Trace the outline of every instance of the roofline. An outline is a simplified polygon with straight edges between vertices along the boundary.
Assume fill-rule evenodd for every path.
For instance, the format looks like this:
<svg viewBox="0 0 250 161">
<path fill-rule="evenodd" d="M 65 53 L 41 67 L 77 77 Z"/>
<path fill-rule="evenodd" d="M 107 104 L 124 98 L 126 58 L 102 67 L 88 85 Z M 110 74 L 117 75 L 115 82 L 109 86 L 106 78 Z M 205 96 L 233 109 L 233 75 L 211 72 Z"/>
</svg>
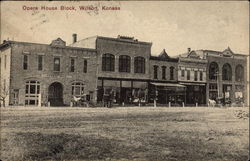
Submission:
<svg viewBox="0 0 250 161">
<path fill-rule="evenodd" d="M 51 47 L 61 48 L 70 49 L 83 50 L 96 51 L 96 49 L 86 48 L 75 47 L 69 46 L 52 46 L 49 44 L 35 43 L 28 42 L 14 41 L 5 41 L 4 43 L 0 44 L 0 48 L 5 45 L 8 44 L 30 44 L 39 45 L 43 45 Z"/>
<path fill-rule="evenodd" d="M 148 59 L 152 60 L 165 61 L 174 62 L 178 62 L 179 60 L 179 58 L 174 58 L 168 57 L 170 58 L 164 58 L 164 59 L 157 56 L 150 56 L 150 58 Z"/>
<path fill-rule="evenodd" d="M 103 39 L 117 41 L 129 43 L 135 44 L 139 44 L 150 45 L 152 46 L 152 42 L 137 41 L 136 42 L 134 41 L 122 41 L 121 39 L 109 37 L 99 36 L 97 36 L 97 39 Z"/>
</svg>

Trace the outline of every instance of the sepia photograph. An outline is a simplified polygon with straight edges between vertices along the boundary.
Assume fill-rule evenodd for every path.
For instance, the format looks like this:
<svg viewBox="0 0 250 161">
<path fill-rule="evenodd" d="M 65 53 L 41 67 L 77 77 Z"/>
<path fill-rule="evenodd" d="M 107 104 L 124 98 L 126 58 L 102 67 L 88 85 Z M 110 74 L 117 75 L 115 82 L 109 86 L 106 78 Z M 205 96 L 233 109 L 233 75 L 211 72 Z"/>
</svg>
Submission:
<svg viewBox="0 0 250 161">
<path fill-rule="evenodd" d="M 0 126 L 0 160 L 5 161 L 184 161 L 249 161 L 249 15 L 249 1 L 244 1 L 0 1 Z"/>
</svg>

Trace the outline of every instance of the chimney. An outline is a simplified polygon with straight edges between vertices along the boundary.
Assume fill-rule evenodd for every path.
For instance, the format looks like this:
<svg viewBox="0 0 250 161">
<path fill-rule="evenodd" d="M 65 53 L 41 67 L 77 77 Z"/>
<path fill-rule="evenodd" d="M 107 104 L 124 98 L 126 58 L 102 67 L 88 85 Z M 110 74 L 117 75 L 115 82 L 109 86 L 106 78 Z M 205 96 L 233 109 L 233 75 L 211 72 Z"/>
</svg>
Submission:
<svg viewBox="0 0 250 161">
<path fill-rule="evenodd" d="M 188 48 L 188 53 L 192 52 L 191 51 L 191 48 Z"/>
<path fill-rule="evenodd" d="M 73 43 L 77 42 L 77 34 L 74 33 L 72 36 L 73 38 Z"/>
</svg>

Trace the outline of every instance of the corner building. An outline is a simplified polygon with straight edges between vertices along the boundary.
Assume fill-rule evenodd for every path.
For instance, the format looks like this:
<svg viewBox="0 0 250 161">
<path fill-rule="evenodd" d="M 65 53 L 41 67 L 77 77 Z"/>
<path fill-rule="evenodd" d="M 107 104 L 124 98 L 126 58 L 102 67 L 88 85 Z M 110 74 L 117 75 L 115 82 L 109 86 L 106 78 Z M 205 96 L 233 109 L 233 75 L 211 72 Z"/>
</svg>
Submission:
<svg viewBox="0 0 250 161">
<path fill-rule="evenodd" d="M 67 45 L 62 39 L 58 38 L 50 44 L 42 44 L 11 41 L 4 41 L 4 43 L 0 45 L 1 55 L 1 95 L 4 91 L 8 92 L 7 96 L 5 100 L 5 105 L 30 105 L 34 106 L 41 105 L 48 105 L 55 106 L 70 105 L 73 96 L 80 96 L 87 95 L 90 100 L 94 102 L 96 93 L 96 82 L 92 80 L 96 80 L 96 50 L 65 46 Z"/>
</svg>

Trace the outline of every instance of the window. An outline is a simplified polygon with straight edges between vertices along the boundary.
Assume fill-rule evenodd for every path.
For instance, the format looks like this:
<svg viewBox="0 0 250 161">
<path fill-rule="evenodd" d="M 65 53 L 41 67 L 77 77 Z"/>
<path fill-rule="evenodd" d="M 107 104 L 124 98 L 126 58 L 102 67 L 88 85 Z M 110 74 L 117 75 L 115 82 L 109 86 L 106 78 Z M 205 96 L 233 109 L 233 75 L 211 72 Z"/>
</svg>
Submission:
<svg viewBox="0 0 250 161">
<path fill-rule="evenodd" d="M 216 92 L 217 88 L 217 84 L 209 84 L 209 90 L 215 90 Z"/>
<path fill-rule="evenodd" d="M 212 62 L 209 67 L 209 79 L 212 80 L 217 80 L 217 76 L 219 71 L 218 64 L 214 62 Z"/>
<path fill-rule="evenodd" d="M 158 79 L 158 66 L 154 65 L 154 79 Z"/>
<path fill-rule="evenodd" d="M 120 57 L 119 55 L 119 72 L 130 72 L 130 57 L 125 55 L 121 55 Z"/>
<path fill-rule="evenodd" d="M 114 55 L 110 54 L 103 54 L 102 61 L 102 71 L 114 71 L 115 62 L 115 58 Z"/>
<path fill-rule="evenodd" d="M 70 72 L 74 72 L 75 70 L 75 60 L 76 59 L 72 58 L 70 60 Z"/>
<path fill-rule="evenodd" d="M 134 73 L 145 73 L 145 58 L 141 57 L 135 57 L 134 64 Z"/>
<path fill-rule="evenodd" d="M 38 55 L 38 70 L 43 70 L 43 56 L 42 55 Z"/>
<path fill-rule="evenodd" d="M 198 71 L 194 71 L 194 81 L 198 81 Z"/>
<path fill-rule="evenodd" d="M 24 55 L 23 58 L 23 69 L 26 70 L 28 69 L 28 55 Z"/>
<path fill-rule="evenodd" d="M 235 71 L 235 80 L 238 81 L 244 81 L 244 69 L 242 65 L 237 65 Z"/>
<path fill-rule="evenodd" d="M 222 70 L 222 80 L 226 80 L 231 81 L 232 79 L 232 71 L 231 66 L 227 63 L 223 65 Z"/>
<path fill-rule="evenodd" d="M 35 80 L 31 80 L 33 81 L 27 81 L 25 85 L 25 105 L 38 105 L 38 101 L 40 92 L 40 82 Z"/>
<path fill-rule="evenodd" d="M 190 70 L 187 70 L 187 80 L 190 80 Z"/>
<path fill-rule="evenodd" d="M 203 73 L 204 72 L 200 71 L 200 81 L 203 81 Z"/>
<path fill-rule="evenodd" d="M 181 70 L 181 76 L 184 77 L 185 77 L 185 70 Z"/>
<path fill-rule="evenodd" d="M 174 67 L 171 66 L 170 69 L 170 80 L 174 80 Z"/>
<path fill-rule="evenodd" d="M 162 66 L 162 79 L 166 79 L 166 66 Z"/>
<path fill-rule="evenodd" d="M 54 71 L 60 71 L 60 58 L 59 57 L 55 57 L 54 60 Z"/>
<path fill-rule="evenodd" d="M 87 60 L 84 60 L 84 64 L 83 71 L 85 73 L 87 73 Z"/>
<path fill-rule="evenodd" d="M 75 82 L 73 83 L 72 84 L 72 95 L 74 96 L 78 96 L 79 97 L 84 95 L 84 84 L 80 82 Z"/>
</svg>

